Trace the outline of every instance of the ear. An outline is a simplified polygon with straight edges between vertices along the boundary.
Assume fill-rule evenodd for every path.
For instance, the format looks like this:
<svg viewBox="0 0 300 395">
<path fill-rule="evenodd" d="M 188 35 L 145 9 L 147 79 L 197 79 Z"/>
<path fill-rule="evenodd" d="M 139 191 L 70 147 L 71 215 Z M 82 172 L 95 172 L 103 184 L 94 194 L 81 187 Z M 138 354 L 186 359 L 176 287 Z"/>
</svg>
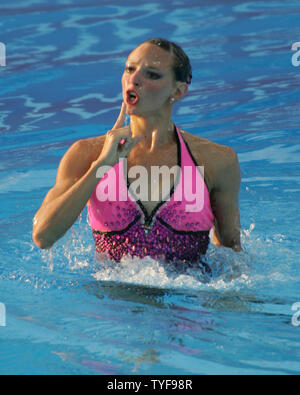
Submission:
<svg viewBox="0 0 300 395">
<path fill-rule="evenodd" d="M 184 82 L 177 81 L 176 83 L 176 87 L 173 96 L 176 102 L 181 100 L 186 94 L 188 90 L 188 84 Z"/>
</svg>

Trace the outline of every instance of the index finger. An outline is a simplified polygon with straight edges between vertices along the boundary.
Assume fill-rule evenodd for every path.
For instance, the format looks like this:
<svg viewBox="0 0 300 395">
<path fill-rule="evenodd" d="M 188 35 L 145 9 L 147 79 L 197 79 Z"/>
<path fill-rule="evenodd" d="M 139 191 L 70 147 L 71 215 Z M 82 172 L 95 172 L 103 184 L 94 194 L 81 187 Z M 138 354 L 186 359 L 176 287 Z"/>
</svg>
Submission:
<svg viewBox="0 0 300 395">
<path fill-rule="evenodd" d="M 113 127 L 112 130 L 121 128 L 123 125 L 125 120 L 126 112 L 126 105 L 123 101 L 119 115 L 116 122 Z"/>
</svg>

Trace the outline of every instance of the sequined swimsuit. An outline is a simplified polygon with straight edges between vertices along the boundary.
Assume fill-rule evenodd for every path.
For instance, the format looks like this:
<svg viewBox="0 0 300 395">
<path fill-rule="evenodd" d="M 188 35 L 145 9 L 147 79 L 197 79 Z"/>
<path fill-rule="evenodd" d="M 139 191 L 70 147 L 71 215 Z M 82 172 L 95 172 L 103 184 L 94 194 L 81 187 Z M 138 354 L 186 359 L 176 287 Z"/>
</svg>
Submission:
<svg viewBox="0 0 300 395">
<path fill-rule="evenodd" d="M 167 199 L 160 202 L 149 215 L 140 200 L 137 200 L 130 189 L 126 167 L 123 158 L 101 178 L 90 198 L 88 209 L 89 220 L 93 234 L 96 252 L 101 255 L 105 254 L 115 261 L 120 261 L 124 255 L 135 256 L 142 258 L 149 256 L 155 259 L 169 261 L 187 261 L 193 263 L 199 261 L 206 252 L 209 244 L 209 231 L 212 227 L 214 216 L 211 208 L 208 190 L 203 177 L 198 168 L 196 162 L 182 136 L 179 128 L 175 128 L 174 132 L 177 140 L 177 155 L 179 171 Z M 194 199 L 194 206 L 190 198 L 186 198 L 185 190 L 189 187 L 195 191 L 198 184 L 202 193 L 200 205 Z M 109 187 L 114 199 L 108 199 L 101 201 L 97 198 Z"/>
</svg>

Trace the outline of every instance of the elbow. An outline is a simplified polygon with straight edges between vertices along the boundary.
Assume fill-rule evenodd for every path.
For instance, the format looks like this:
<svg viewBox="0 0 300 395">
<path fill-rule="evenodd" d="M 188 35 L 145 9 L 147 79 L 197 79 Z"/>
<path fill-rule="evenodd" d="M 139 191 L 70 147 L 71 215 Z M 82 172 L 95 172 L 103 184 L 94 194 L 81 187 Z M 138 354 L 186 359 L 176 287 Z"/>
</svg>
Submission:
<svg viewBox="0 0 300 395">
<path fill-rule="evenodd" d="M 32 238 L 36 246 L 40 249 L 44 250 L 49 249 L 52 247 L 56 240 L 51 239 L 50 235 L 49 230 L 45 229 L 45 227 L 41 226 L 40 222 L 38 221 L 38 217 L 36 214 L 33 220 Z"/>
<path fill-rule="evenodd" d="M 224 242 L 220 243 L 212 243 L 219 247 L 224 247 L 229 248 L 236 252 L 238 252 L 242 251 L 242 246 L 240 244 L 236 243 L 233 243 Z"/>
<path fill-rule="evenodd" d="M 242 249 L 241 245 L 240 240 L 232 239 L 228 240 L 222 240 L 222 241 L 221 245 L 225 247 L 230 248 L 234 251 L 236 252 L 240 252 Z"/>
<path fill-rule="evenodd" d="M 242 251 L 242 248 L 239 235 L 233 238 L 224 236 L 224 234 L 222 238 L 219 234 L 217 235 L 214 231 L 213 234 L 212 241 L 214 245 L 219 246 L 230 248 L 235 251 L 238 252 Z"/>
<path fill-rule="evenodd" d="M 32 238 L 36 246 L 40 249 L 44 250 L 49 249 L 53 246 L 54 242 L 52 242 L 44 237 L 38 233 L 34 231 L 33 230 L 32 237 Z"/>
</svg>

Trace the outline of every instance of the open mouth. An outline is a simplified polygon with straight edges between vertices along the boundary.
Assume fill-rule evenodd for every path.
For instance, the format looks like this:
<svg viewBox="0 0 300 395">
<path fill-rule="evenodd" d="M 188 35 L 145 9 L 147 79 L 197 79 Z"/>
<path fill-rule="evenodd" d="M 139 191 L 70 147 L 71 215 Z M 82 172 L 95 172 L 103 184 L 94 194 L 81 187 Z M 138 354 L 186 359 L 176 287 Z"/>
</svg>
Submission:
<svg viewBox="0 0 300 395">
<path fill-rule="evenodd" d="M 138 102 L 139 98 L 136 92 L 132 90 L 131 91 L 127 91 L 127 103 L 130 104 L 134 105 L 135 104 Z"/>
</svg>

